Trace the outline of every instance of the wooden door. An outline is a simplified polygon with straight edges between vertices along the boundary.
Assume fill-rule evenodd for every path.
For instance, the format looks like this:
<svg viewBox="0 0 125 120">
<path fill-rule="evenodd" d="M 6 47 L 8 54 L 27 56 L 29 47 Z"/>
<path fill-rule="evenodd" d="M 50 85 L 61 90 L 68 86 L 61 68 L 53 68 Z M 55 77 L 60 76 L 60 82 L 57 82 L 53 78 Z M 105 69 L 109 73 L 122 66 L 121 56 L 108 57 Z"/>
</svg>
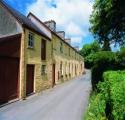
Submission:
<svg viewBox="0 0 125 120">
<path fill-rule="evenodd" d="M 53 64 L 52 67 L 52 87 L 54 87 L 55 83 L 55 64 Z"/>
<path fill-rule="evenodd" d="M 27 77 L 26 84 L 26 95 L 29 95 L 34 92 L 34 65 L 27 65 L 27 75 L 26 79 Z"/>
<path fill-rule="evenodd" d="M 14 99 L 18 98 L 19 90 L 19 59 L 17 58 L 1 57 L 0 58 L 0 104 L 2 104 Z"/>
</svg>

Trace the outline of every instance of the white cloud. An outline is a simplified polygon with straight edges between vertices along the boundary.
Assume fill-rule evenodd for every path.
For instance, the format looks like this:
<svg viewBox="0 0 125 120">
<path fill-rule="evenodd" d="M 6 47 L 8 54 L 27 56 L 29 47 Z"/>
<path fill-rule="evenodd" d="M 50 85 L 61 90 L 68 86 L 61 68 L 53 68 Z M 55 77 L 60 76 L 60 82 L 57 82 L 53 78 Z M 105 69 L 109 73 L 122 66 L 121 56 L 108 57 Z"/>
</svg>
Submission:
<svg viewBox="0 0 125 120">
<path fill-rule="evenodd" d="M 72 38 L 72 42 L 77 43 L 81 42 L 83 45 L 82 41 L 83 43 L 82 39 L 88 35 L 89 31 L 88 32 L 89 24 L 89 17 L 92 11 L 92 2 L 91 2 L 88 0 L 35 0 L 37 1 L 27 7 L 27 13 L 30 12 L 32 12 L 33 13 L 43 21 L 50 20 L 50 19 L 55 20 L 57 24 L 57 28 L 58 30 L 62 30 L 66 31 L 66 33 L 67 37 L 71 37 Z M 74 39 L 79 38 L 82 40 L 79 40 L 78 41 L 78 42 Z"/>
<path fill-rule="evenodd" d="M 77 44 L 77 45 L 81 43 L 82 41 L 82 37 L 72 37 L 72 42 Z"/>
<path fill-rule="evenodd" d="M 66 33 L 72 36 L 86 36 L 86 35 L 80 26 L 73 22 L 70 22 L 66 29 Z"/>
</svg>

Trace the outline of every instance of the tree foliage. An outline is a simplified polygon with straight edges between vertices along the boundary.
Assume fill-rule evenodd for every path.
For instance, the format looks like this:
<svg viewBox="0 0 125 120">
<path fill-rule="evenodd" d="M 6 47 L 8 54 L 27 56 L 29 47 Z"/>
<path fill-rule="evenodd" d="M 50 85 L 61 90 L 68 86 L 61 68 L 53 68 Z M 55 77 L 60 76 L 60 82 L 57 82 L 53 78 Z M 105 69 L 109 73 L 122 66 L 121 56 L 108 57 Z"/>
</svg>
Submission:
<svg viewBox="0 0 125 120">
<path fill-rule="evenodd" d="M 90 30 L 94 35 L 95 37 L 99 42 L 99 43 L 103 44 L 103 49 L 106 50 L 110 50 L 110 44 L 114 42 L 117 43 L 121 44 L 119 45 L 124 45 L 125 43 L 125 0 L 95 0 L 95 2 L 93 8 L 93 12 L 90 18 L 91 27 Z"/>
<path fill-rule="evenodd" d="M 101 48 L 98 42 L 96 41 L 92 42 L 94 43 L 89 44 L 85 44 L 81 50 L 80 53 L 84 58 L 85 60 L 85 67 L 88 68 L 92 68 L 90 67 L 94 65 L 93 64 L 95 57 L 95 53 L 101 50 Z"/>
<path fill-rule="evenodd" d="M 92 42 L 94 43 L 89 44 L 85 44 L 81 50 L 80 52 L 83 57 L 85 57 L 91 54 L 91 53 L 95 53 L 99 51 L 100 51 L 101 47 L 100 49 L 100 46 L 97 41 Z"/>
</svg>

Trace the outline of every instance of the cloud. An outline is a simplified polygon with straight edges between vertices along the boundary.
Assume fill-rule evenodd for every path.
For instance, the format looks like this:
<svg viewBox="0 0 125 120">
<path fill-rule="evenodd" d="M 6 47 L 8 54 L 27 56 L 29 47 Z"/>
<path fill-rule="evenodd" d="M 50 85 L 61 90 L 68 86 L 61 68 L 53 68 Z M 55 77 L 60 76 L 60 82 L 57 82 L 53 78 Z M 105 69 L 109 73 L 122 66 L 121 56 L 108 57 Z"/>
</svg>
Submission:
<svg viewBox="0 0 125 120">
<path fill-rule="evenodd" d="M 82 41 L 82 37 L 72 37 L 72 42 L 77 44 L 77 45 L 81 43 Z"/>
<path fill-rule="evenodd" d="M 85 33 L 84 32 L 80 26 L 73 22 L 70 22 L 66 29 L 66 33 L 72 36 L 85 36 L 87 34 Z"/>
<path fill-rule="evenodd" d="M 32 12 L 33 13 L 43 21 L 51 20 L 51 19 L 56 21 L 57 25 L 57 30 L 62 30 L 66 31 L 66 35 L 67 37 L 71 37 L 73 43 L 77 43 L 81 42 L 81 45 L 85 36 L 86 37 L 89 33 L 88 29 L 89 27 L 89 17 L 92 11 L 92 2 L 91 2 L 88 0 L 36 0 L 36 2 L 27 6 L 27 13 L 30 12 Z M 78 42 L 74 39 L 79 38 Z"/>
</svg>

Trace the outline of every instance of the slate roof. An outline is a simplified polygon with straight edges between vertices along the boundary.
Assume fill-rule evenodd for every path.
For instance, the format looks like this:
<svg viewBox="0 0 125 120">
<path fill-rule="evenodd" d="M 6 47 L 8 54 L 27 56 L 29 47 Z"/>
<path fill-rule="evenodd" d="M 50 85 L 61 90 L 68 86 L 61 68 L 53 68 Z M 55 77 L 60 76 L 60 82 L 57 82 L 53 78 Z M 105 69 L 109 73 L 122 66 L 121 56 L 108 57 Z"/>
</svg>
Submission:
<svg viewBox="0 0 125 120">
<path fill-rule="evenodd" d="M 49 28 L 45 23 L 44 21 L 44 23 L 32 13 L 30 12 L 27 17 L 29 17 L 31 15 L 32 16 L 43 25 L 45 26 L 43 27 L 45 27 L 49 30 L 61 40 L 70 47 L 74 50 L 81 56 L 79 52 L 80 51 L 78 51 L 68 43 L 63 39 L 54 31 Z"/>
<path fill-rule="evenodd" d="M 24 15 L 22 14 L 21 13 L 10 6 L 5 2 L 2 0 L 0 0 L 0 5 L 1 3 L 3 7 L 4 6 L 16 19 L 22 26 L 27 28 L 35 32 L 36 32 L 41 35 L 45 37 L 50 40 L 50 38 L 45 35 L 31 20 Z"/>
</svg>

